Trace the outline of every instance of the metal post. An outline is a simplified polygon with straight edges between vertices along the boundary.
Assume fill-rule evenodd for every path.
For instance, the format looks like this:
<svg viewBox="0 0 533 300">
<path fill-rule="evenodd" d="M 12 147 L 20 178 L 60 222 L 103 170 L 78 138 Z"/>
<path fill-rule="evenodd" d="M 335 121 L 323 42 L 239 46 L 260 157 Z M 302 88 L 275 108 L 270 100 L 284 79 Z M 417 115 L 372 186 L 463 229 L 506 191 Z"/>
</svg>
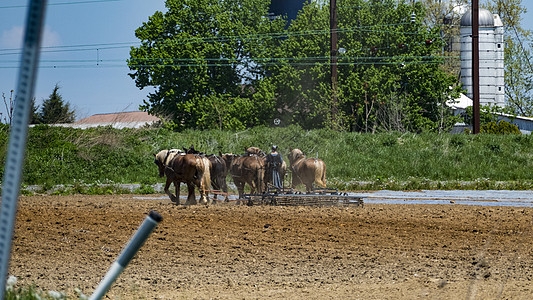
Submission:
<svg viewBox="0 0 533 300">
<path fill-rule="evenodd" d="M 100 300 L 107 292 L 112 284 L 125 268 L 136 253 L 144 243 L 155 227 L 162 221 L 162 217 L 155 211 L 151 211 L 129 242 L 122 251 L 118 258 L 112 265 L 98 286 L 88 300 Z"/>
<path fill-rule="evenodd" d="M 472 0 L 472 63 L 473 105 L 473 133 L 477 135 L 480 131 L 480 99 L 479 76 L 479 0 Z"/>
<path fill-rule="evenodd" d="M 22 56 L 21 60 L 15 104 L 8 145 L 3 181 L 0 215 L 0 299 L 4 299 L 5 288 L 8 272 L 12 239 L 19 195 L 23 164 L 27 140 L 27 135 L 30 110 L 39 62 L 40 46 L 46 6 L 46 0 L 31 0 L 28 9 Z"/>
<path fill-rule="evenodd" d="M 331 71 L 331 77 L 332 99 L 332 112 L 331 110 L 332 118 L 332 122 L 333 128 L 336 128 L 336 122 L 338 106 L 337 89 L 337 11 L 336 0 L 330 0 L 330 36 L 331 40 L 330 42 L 331 50 L 330 48 Z"/>
</svg>

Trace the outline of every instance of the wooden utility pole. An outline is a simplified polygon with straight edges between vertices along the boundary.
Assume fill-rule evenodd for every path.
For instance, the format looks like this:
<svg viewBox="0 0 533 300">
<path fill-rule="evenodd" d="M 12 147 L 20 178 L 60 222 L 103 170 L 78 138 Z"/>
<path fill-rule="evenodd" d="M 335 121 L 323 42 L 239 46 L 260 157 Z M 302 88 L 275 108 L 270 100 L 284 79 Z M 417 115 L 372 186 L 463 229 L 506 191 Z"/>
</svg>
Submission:
<svg viewBox="0 0 533 300">
<path fill-rule="evenodd" d="M 472 63 L 473 105 L 473 133 L 477 135 L 480 131 L 480 99 L 479 76 L 479 0 L 472 0 Z"/>
<path fill-rule="evenodd" d="M 332 100 L 332 112 L 331 110 L 332 118 L 332 124 L 336 129 L 336 122 L 338 106 L 337 89 L 337 11 L 336 0 L 330 0 L 330 46 L 331 76 Z"/>
</svg>

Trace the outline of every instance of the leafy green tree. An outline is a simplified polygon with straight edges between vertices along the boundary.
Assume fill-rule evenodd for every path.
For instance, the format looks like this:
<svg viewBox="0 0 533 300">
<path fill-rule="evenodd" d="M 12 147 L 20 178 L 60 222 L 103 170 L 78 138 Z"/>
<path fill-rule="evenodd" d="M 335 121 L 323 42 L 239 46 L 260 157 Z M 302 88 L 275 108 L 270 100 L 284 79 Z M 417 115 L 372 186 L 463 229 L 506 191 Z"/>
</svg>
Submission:
<svg viewBox="0 0 533 300">
<path fill-rule="evenodd" d="M 505 75 L 505 93 L 507 105 L 514 113 L 524 116 L 533 116 L 533 76 L 533 67 L 531 59 L 531 53 L 532 31 L 526 29 L 521 26 L 521 22 L 526 9 L 522 4 L 522 0 L 492 0 L 487 3 L 487 7 L 491 12 L 496 13 L 501 17 L 505 33 L 504 37 L 505 45 L 504 51 Z"/>
<path fill-rule="evenodd" d="M 440 67 L 443 61 L 439 26 L 423 25 L 424 7 L 421 3 L 410 4 L 393 0 L 339 0 L 338 34 L 339 46 L 348 50 L 345 54 L 338 54 L 338 104 L 331 101 L 329 6 L 320 1 L 309 1 L 285 32 L 286 21 L 279 19 L 271 21 L 266 17 L 269 1 L 251 0 L 166 0 L 167 13 L 157 12 L 135 32 L 142 46 L 131 48 L 128 64 L 138 88 L 155 87 L 140 108 L 165 118 L 173 128 L 210 128 L 237 129 L 269 124 L 276 118 L 284 125 L 297 124 L 307 129 L 322 127 L 371 132 L 388 130 L 411 131 L 444 131 L 453 124 L 453 118 L 444 103 L 460 91 L 457 78 L 449 75 Z M 338 107 L 338 112 L 332 117 L 332 107 Z"/>
<path fill-rule="evenodd" d="M 422 21 L 425 26 L 432 27 L 436 27 L 440 28 L 440 37 L 443 41 L 442 48 L 442 55 L 446 57 L 442 66 L 447 72 L 456 76 L 460 76 L 460 68 L 461 68 L 459 56 L 460 56 L 460 47 L 454 46 L 454 39 L 456 43 L 455 46 L 459 44 L 457 40 L 460 36 L 460 22 L 464 7 L 468 5 L 468 1 L 464 0 L 447 1 L 437 0 L 422 0 L 421 2 L 425 9 L 425 16 Z"/>
<path fill-rule="evenodd" d="M 333 106 L 331 99 L 329 49 L 329 14 L 329 7 L 315 2 L 306 6 L 289 28 L 288 38 L 281 45 L 283 57 L 290 58 L 271 68 L 278 96 L 278 110 L 285 108 L 286 114 L 290 116 L 292 122 L 297 122 L 305 128 L 328 127 L 339 127 L 349 130 L 372 132 L 383 130 L 416 131 L 440 131 L 449 129 L 455 121 L 445 102 L 459 93 L 460 89 L 456 78 L 446 73 L 441 67 L 443 62 L 440 27 L 428 27 L 423 24 L 424 8 L 420 3 L 410 4 L 387 0 L 344 0 L 338 2 L 338 46 L 347 50 L 344 54 L 338 53 L 338 93 L 339 109 L 336 120 L 332 120 L 330 112 Z M 333 121 L 339 123 L 332 126 Z"/>
<path fill-rule="evenodd" d="M 61 96 L 58 91 L 60 87 L 56 84 L 53 90 L 48 99 L 44 100 L 39 113 L 38 123 L 46 124 L 69 123 L 74 122 L 75 118 L 75 111 L 70 108 L 70 104 L 68 102 L 64 102 Z"/>
<path fill-rule="evenodd" d="M 267 34 L 282 31 L 285 23 L 281 20 L 271 22 L 266 18 L 269 1 L 253 0 L 166 0 L 166 6 L 169 10 L 165 13 L 157 12 L 136 31 L 136 35 L 141 41 L 141 46 L 132 48 L 128 62 L 132 77 L 139 88 L 155 87 L 154 91 L 150 93 L 141 108 L 153 114 L 163 117 L 176 128 L 208 128 L 239 129 L 264 124 L 271 116 L 273 110 L 271 89 L 255 82 L 264 75 L 260 67 L 250 58 L 260 55 L 266 57 L 271 55 L 263 52 L 273 48 L 276 41 Z M 256 97 L 257 93 L 263 93 L 264 97 Z"/>
</svg>

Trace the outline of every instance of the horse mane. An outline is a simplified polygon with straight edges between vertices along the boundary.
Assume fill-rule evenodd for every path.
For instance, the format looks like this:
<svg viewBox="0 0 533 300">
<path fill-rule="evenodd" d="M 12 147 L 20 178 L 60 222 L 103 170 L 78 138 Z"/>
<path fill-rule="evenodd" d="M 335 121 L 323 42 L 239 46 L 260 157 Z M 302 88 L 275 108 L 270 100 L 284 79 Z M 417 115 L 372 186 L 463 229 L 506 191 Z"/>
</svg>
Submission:
<svg viewBox="0 0 533 300">
<path fill-rule="evenodd" d="M 156 154 L 154 154 L 155 158 L 155 160 L 162 164 L 166 166 L 168 166 L 175 156 L 184 154 L 183 153 L 183 151 L 179 149 L 171 149 L 167 150 L 162 150 Z"/>
<path fill-rule="evenodd" d="M 290 157 L 292 154 L 293 162 L 295 162 L 302 159 L 306 158 L 305 154 L 299 149 L 292 149 L 290 152 Z"/>
<path fill-rule="evenodd" d="M 194 148 L 194 145 L 191 145 L 188 149 L 184 147 L 183 148 L 185 153 L 188 154 L 194 154 L 201 155 L 205 156 L 206 154 L 203 152 L 199 151 Z"/>
<path fill-rule="evenodd" d="M 241 156 L 252 156 L 265 157 L 266 155 L 266 153 L 264 151 L 257 147 L 251 146 L 253 147 L 249 147 L 245 148 L 245 153 Z"/>
</svg>

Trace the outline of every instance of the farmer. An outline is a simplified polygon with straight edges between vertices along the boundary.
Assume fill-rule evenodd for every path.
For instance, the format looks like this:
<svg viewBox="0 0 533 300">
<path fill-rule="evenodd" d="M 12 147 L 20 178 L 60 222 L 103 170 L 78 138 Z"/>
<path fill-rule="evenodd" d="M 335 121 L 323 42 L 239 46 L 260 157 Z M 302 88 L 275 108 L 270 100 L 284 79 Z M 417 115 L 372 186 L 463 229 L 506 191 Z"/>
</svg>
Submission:
<svg viewBox="0 0 533 300">
<path fill-rule="evenodd" d="M 271 175 L 271 181 L 274 186 L 279 189 L 283 187 L 281 182 L 280 173 L 283 161 L 282 157 L 280 153 L 278 153 L 278 147 L 273 144 L 271 153 L 267 155 L 266 160 L 266 171 L 268 172 L 267 177 L 268 179 Z"/>
</svg>

